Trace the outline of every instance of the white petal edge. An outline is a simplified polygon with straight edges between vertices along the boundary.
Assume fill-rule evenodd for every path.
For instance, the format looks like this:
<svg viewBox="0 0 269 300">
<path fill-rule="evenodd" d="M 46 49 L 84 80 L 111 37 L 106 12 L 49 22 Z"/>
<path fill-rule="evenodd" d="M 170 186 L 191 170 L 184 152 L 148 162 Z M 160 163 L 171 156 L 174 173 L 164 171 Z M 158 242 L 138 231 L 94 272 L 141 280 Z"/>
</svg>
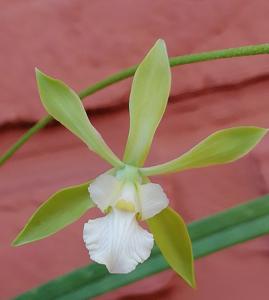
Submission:
<svg viewBox="0 0 269 300">
<path fill-rule="evenodd" d="M 92 260 L 105 265 L 110 273 L 128 273 L 134 270 L 138 263 L 144 262 L 150 255 L 154 242 L 152 234 L 140 227 L 136 220 L 135 213 L 129 213 L 114 209 L 108 215 L 94 220 L 89 220 L 84 226 L 83 238 Z"/>
<path fill-rule="evenodd" d="M 97 206 L 99 208 L 103 211 L 111 205 L 112 205 L 116 198 L 117 198 L 119 191 L 120 193 L 121 184 L 114 176 L 106 174 L 101 174 L 103 175 L 98 176 L 89 186 L 88 190 L 90 194 L 90 196 L 93 201 Z"/>
<path fill-rule="evenodd" d="M 139 192 L 139 197 L 141 209 L 141 212 L 142 220 L 145 220 L 152 217 L 160 212 L 168 206 L 169 202 L 169 200 L 166 195 L 162 188 L 159 184 L 152 183 L 149 183 L 141 185 L 138 186 Z"/>
</svg>

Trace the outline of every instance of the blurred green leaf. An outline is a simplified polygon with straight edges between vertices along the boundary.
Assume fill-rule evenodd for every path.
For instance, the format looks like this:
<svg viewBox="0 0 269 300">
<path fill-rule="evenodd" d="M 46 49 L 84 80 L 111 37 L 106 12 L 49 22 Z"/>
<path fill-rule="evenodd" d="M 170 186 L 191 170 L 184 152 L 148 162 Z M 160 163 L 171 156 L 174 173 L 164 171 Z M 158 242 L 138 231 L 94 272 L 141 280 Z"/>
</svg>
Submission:
<svg viewBox="0 0 269 300">
<path fill-rule="evenodd" d="M 78 219 L 90 208 L 94 206 L 94 204 L 91 200 L 88 190 L 89 182 L 83 184 L 70 187 L 61 190 L 54 194 L 45 202 L 39 207 L 13 242 L 13 246 L 17 246 L 21 245 L 45 238 L 57 232 Z"/>
<path fill-rule="evenodd" d="M 130 115 L 130 125 L 129 134 L 124 156 L 124 161 L 128 164 L 135 166 L 142 166 L 149 152 L 153 137 L 156 130 L 165 110 L 167 103 L 170 90 L 171 80 L 170 66 L 165 44 L 164 40 L 158 40 L 154 46 L 149 52 L 136 70 L 133 81 L 132 86 L 129 105 Z"/>
<path fill-rule="evenodd" d="M 98 154 L 104 159 L 114 166 L 123 166 L 122 162 L 115 155 L 105 142 L 99 133 L 90 122 L 80 99 L 76 93 L 64 83 L 60 81 L 48 76 L 36 68 L 36 75 L 39 92 L 41 100 L 47 112 L 83 141 L 91 150 Z"/>
<path fill-rule="evenodd" d="M 147 220 L 147 223 L 151 232 L 153 233 L 154 239 L 157 245 L 160 249 L 163 255 L 172 269 L 186 281 L 190 286 L 194 288 L 196 286 L 193 259 L 192 246 L 187 227 L 183 219 L 172 209 L 168 207 L 153 217 Z"/>
<path fill-rule="evenodd" d="M 224 164 L 232 162 L 242 157 L 252 150 L 261 140 L 267 132 L 268 130 L 263 128 L 246 126 L 247 127 L 237 127 L 221 130 L 214 133 L 202 141 L 189 151 L 178 158 L 170 161 L 166 163 L 155 166 L 141 169 L 142 173 L 147 176 L 157 175 L 181 171 L 184 170 L 196 168 L 207 167 L 213 165 Z"/>
<path fill-rule="evenodd" d="M 189 224 L 188 227 L 193 246 L 194 257 L 197 259 L 231 246 L 250 240 L 269 233 L 269 194 L 253 201 L 243 204 Z M 169 269 L 169 266 L 156 246 L 152 252 L 151 257 L 132 272 L 128 274 L 123 274 L 117 275 L 113 274 L 109 274 L 104 266 L 94 263 L 59 277 L 34 289 L 28 291 L 16 298 L 16 300 L 37 300 L 41 299 L 52 300 L 56 299 L 59 300 L 83 300 L 90 299 L 155 274 L 163 271 Z"/>
</svg>

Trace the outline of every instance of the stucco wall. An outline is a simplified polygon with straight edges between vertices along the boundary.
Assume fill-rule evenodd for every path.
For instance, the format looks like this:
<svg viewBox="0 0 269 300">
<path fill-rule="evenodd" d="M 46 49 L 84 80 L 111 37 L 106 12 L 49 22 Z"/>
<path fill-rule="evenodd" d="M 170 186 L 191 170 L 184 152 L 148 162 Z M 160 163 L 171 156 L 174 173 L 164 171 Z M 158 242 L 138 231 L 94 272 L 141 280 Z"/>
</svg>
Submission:
<svg viewBox="0 0 269 300">
<path fill-rule="evenodd" d="M 35 66 L 56 77 L 60 78 L 78 90 L 114 72 L 139 62 L 157 38 L 162 37 L 166 40 L 170 56 L 258 43 L 268 42 L 269 1 L 230 1 L 211 0 L 197 1 L 156 0 L 68 1 L 17 0 L 13 1 L 1 1 L 0 20 L 1 35 L 0 78 L 0 153 L 7 149 L 31 124 L 45 113 L 38 98 L 34 75 Z M 6 299 L 64 273 L 89 263 L 88 255 L 82 241 L 82 224 L 97 211 L 91 212 L 74 224 L 52 237 L 26 246 L 11 248 L 10 243 L 32 212 L 53 192 L 61 187 L 85 181 L 104 171 L 108 166 L 87 150 L 85 146 L 59 125 L 47 128 L 35 136 L 5 165 L 0 170 L 0 222 L 1 226 L 0 243 L 0 299 Z M 217 129 L 239 125 L 254 125 L 268 127 L 269 119 L 269 55 L 204 63 L 179 67 L 173 70 L 173 87 L 169 106 L 156 137 L 148 163 L 159 162 L 175 157 Z M 136 299 L 138 294 L 144 295 L 141 299 L 182 299 L 186 300 L 225 299 L 263 300 L 268 298 L 268 267 L 269 237 L 264 237 L 215 254 L 196 262 L 198 288 L 194 291 L 190 289 L 170 271 L 158 275 L 117 291 L 99 299 Z M 167 177 L 154 178 L 162 184 L 170 197 L 172 206 L 178 210 L 188 222 L 268 193 L 269 175 L 269 138 L 266 138 L 249 156 L 231 165 L 191 171 Z M 121 155 L 128 130 L 128 118 L 127 101 L 131 82 L 127 80 L 89 98 L 85 103 L 93 122 L 116 152 Z"/>
</svg>

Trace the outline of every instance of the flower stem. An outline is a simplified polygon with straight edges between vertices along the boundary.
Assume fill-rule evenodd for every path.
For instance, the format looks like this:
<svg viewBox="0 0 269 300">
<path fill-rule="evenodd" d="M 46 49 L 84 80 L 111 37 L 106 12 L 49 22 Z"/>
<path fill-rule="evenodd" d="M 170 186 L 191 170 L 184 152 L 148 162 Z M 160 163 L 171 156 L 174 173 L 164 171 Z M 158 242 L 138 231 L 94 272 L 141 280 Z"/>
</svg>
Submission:
<svg viewBox="0 0 269 300">
<path fill-rule="evenodd" d="M 194 63 L 212 60 L 252 55 L 269 54 L 269 43 L 264 44 L 250 46 L 246 46 L 237 48 L 232 48 L 220 50 L 187 55 L 179 56 L 170 58 L 170 63 L 171 67 L 181 65 Z M 106 79 L 100 81 L 95 84 L 90 86 L 83 90 L 79 93 L 79 97 L 82 99 L 95 93 L 98 91 L 103 89 L 118 82 L 133 76 L 136 70 L 137 66 L 135 65 L 106 78 Z M 46 126 L 50 122 L 54 119 L 50 116 L 46 116 L 41 119 L 15 142 L 0 158 L 0 166 L 2 165 L 36 133 Z"/>
</svg>

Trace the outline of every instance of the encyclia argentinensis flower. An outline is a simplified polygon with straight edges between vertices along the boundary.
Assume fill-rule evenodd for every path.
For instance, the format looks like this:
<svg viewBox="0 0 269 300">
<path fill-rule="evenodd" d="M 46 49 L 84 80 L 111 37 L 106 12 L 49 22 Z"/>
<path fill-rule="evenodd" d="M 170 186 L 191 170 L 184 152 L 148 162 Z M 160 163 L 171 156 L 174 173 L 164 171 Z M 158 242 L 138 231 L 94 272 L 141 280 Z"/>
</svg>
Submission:
<svg viewBox="0 0 269 300">
<path fill-rule="evenodd" d="M 91 258 L 98 263 L 105 264 L 110 273 L 128 273 L 149 257 L 154 241 L 173 270 L 183 278 L 190 286 L 195 287 L 195 279 L 191 239 L 186 225 L 182 217 L 170 207 L 167 197 L 160 186 L 150 182 L 150 176 L 179 172 L 185 170 L 229 163 L 241 158 L 254 148 L 267 132 L 267 129 L 253 126 L 246 126 L 236 127 L 220 130 L 210 135 L 184 154 L 170 161 L 144 168 L 144 163 L 149 153 L 155 132 L 165 111 L 171 86 L 171 70 L 164 40 L 158 40 L 137 68 L 133 80 L 129 102 L 130 122 L 130 127 L 123 158 L 118 158 L 90 121 L 78 95 L 64 83 L 37 70 L 36 75 L 41 100 L 48 113 L 61 123 L 82 141 L 91 150 L 112 166 L 111 170 L 90 181 L 63 189 L 54 194 L 39 207 L 13 242 L 15 246 L 32 242 L 49 236 L 75 221 L 90 209 L 96 206 L 106 215 L 85 223 L 83 237 Z M 150 232 L 140 226 L 143 220 L 146 224 Z"/>
<path fill-rule="evenodd" d="M 128 273 L 135 269 L 136 265 L 145 261 L 150 255 L 154 242 L 153 235 L 139 225 L 139 220 L 145 220 L 154 216 L 168 206 L 168 199 L 160 185 L 152 183 L 141 184 L 139 181 L 134 182 L 130 180 L 120 180 L 113 176 L 106 174 L 102 174 L 93 181 L 89 187 L 90 196 L 99 209 L 108 214 L 104 217 L 98 218 L 94 220 L 90 220 L 85 224 L 83 236 L 87 248 L 88 248 L 91 259 L 99 263 L 105 264 L 110 273 Z"/>
</svg>

